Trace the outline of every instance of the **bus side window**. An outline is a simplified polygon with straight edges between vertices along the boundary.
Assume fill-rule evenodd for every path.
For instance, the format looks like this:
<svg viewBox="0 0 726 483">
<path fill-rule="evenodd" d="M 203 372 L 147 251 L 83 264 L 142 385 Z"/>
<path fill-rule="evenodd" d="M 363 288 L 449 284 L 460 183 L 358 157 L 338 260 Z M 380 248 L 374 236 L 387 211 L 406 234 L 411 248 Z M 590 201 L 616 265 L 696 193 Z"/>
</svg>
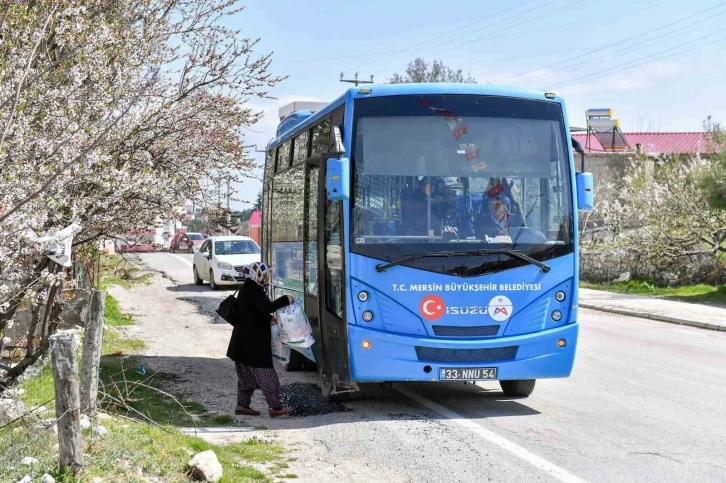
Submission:
<svg viewBox="0 0 726 483">
<path fill-rule="evenodd" d="M 326 201 L 325 208 L 325 267 L 326 271 L 325 284 L 325 294 L 326 308 L 341 318 L 343 317 L 343 307 L 342 248 L 342 221 L 340 217 L 340 201 Z"/>
</svg>

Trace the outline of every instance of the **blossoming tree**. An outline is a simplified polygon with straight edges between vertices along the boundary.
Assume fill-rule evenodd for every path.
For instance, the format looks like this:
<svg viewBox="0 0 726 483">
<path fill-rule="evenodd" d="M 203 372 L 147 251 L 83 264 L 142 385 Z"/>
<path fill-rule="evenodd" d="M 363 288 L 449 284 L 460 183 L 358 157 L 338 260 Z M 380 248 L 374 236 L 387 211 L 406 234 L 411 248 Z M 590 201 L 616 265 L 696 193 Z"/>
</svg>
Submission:
<svg viewBox="0 0 726 483">
<path fill-rule="evenodd" d="M 254 55 L 258 39 L 248 39 L 224 25 L 238 11 L 233 0 L 38 0 L 31 2 L 5 2 L 0 9 L 0 303 L 0 351 L 5 340 L 4 335 L 20 307 L 30 306 L 34 319 L 28 339 L 26 365 L 47 348 L 47 336 L 52 330 L 56 294 L 65 274 L 40 253 L 32 237 L 52 234 L 75 222 L 80 228 L 73 241 L 77 251 L 94 246 L 99 238 L 151 224 L 159 216 L 167 216 L 188 198 L 203 207 L 206 182 L 237 181 L 252 174 L 255 164 L 246 152 L 241 129 L 256 123 L 262 115 L 247 107 L 250 97 L 269 97 L 269 90 L 283 79 L 270 72 L 271 55 Z M 23 363 L 9 374 L 15 377 L 22 369 Z M 41 336 L 40 348 L 29 341 Z"/>
</svg>

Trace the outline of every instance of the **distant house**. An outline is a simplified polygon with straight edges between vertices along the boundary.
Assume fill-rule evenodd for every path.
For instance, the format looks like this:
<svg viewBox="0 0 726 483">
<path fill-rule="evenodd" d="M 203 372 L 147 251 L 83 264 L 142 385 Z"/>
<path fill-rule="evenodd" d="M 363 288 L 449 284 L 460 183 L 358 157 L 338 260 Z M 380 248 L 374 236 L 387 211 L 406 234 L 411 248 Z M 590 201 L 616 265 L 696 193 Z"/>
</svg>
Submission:
<svg viewBox="0 0 726 483">
<path fill-rule="evenodd" d="M 631 149 L 615 148 L 607 143 L 608 135 L 604 133 L 592 134 L 578 133 L 572 135 L 581 145 L 587 153 L 632 153 L 640 151 L 646 154 L 656 155 L 667 154 L 705 154 L 711 151 L 708 132 L 683 132 L 679 133 L 671 132 L 650 132 L 648 133 L 621 133 Z"/>
<path fill-rule="evenodd" d="M 258 245 L 261 245 L 261 226 L 262 220 L 261 211 L 253 211 L 248 221 L 249 233 L 250 238 L 254 239 Z"/>
</svg>

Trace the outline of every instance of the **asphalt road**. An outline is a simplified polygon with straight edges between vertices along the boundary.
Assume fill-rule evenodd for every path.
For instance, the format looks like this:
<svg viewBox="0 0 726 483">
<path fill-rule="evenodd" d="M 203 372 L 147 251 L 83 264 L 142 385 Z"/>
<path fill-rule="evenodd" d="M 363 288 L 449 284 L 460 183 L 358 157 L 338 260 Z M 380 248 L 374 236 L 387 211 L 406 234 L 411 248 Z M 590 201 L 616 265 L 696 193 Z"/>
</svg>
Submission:
<svg viewBox="0 0 726 483">
<path fill-rule="evenodd" d="M 356 459 L 400 476 L 402 481 L 431 482 L 525 481 L 660 482 L 726 482 L 726 334 L 583 310 L 580 344 L 573 374 L 569 379 L 539 381 L 531 398 L 516 400 L 503 398 L 497 383 L 472 385 L 402 384 L 387 388 L 364 386 L 362 398 L 346 404 L 354 411 L 307 418 L 305 422 L 280 423 L 279 429 L 302 430 L 327 446 L 330 455 Z M 158 253 L 140 256 L 144 263 L 185 287 L 192 283 L 191 255 Z M 202 312 L 211 313 L 228 291 L 213 292 L 206 287 L 195 287 L 195 301 Z M 300 381 L 315 380 L 314 375 L 302 374 Z"/>
</svg>

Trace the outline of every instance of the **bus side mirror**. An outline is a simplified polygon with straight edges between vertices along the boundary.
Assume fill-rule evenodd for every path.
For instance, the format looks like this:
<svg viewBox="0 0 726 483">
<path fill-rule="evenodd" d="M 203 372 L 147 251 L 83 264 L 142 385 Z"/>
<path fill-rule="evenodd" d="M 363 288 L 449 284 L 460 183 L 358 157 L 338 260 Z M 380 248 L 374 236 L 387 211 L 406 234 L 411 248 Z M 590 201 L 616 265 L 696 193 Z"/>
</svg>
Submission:
<svg viewBox="0 0 726 483">
<path fill-rule="evenodd" d="M 326 179 L 326 189 L 328 199 L 332 201 L 345 200 L 349 199 L 349 188 L 350 184 L 349 173 L 349 159 L 344 158 L 330 158 L 327 160 Z"/>
<path fill-rule="evenodd" d="M 576 175 L 577 199 L 577 206 L 578 210 L 587 212 L 592 211 L 594 199 L 593 184 L 593 178 L 592 173 L 586 173 L 578 172 Z"/>
</svg>

